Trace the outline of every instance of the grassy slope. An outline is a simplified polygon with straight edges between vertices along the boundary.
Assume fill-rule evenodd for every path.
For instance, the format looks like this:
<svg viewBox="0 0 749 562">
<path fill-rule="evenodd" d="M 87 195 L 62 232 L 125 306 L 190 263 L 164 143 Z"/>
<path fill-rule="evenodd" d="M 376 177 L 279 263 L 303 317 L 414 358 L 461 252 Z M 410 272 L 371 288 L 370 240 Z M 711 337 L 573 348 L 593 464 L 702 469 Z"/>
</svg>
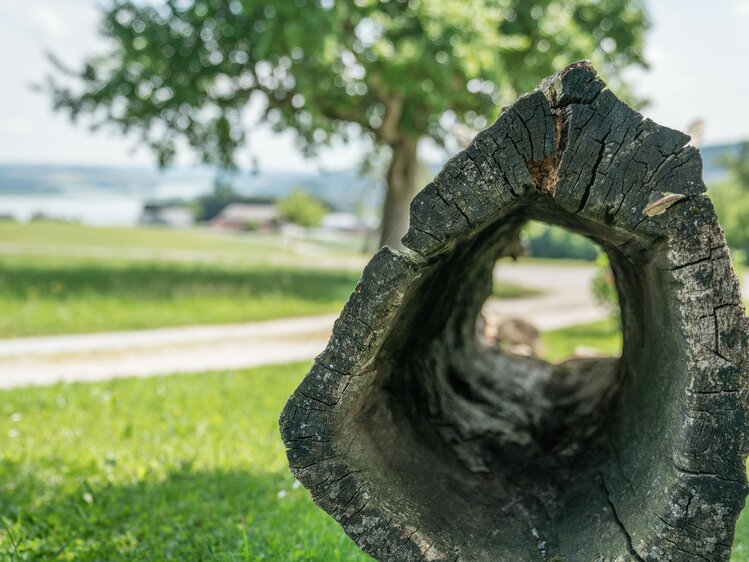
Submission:
<svg viewBox="0 0 749 562">
<path fill-rule="evenodd" d="M 366 560 L 332 520 L 315 507 L 304 489 L 296 488 L 287 467 L 276 421 L 283 404 L 307 368 L 298 364 L 230 373 L 218 373 L 147 379 L 131 379 L 91 385 L 81 384 L 0 392 L 0 516 L 0 559 L 123 560 Z"/>
</svg>

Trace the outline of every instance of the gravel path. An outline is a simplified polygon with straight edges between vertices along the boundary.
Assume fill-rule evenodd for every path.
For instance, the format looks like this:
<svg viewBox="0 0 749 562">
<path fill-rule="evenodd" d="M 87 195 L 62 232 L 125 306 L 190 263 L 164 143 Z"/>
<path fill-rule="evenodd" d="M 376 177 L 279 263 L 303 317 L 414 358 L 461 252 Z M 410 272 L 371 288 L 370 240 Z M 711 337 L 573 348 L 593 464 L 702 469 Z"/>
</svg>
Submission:
<svg viewBox="0 0 749 562">
<path fill-rule="evenodd" d="M 261 365 L 311 359 L 325 348 L 336 314 L 233 325 L 197 326 L 126 332 L 40 337 L 0 340 L 0 388 L 52 384 L 57 382 L 92 381 L 128 376 L 149 376 L 183 372 L 243 368 Z M 595 271 L 590 267 L 532 265 L 504 263 L 496 272 L 497 279 L 546 291 L 542 296 L 490 303 L 505 317 L 523 317 L 544 330 L 553 329 L 604 318 L 606 312 L 596 306 L 589 293 L 590 281 Z"/>
</svg>

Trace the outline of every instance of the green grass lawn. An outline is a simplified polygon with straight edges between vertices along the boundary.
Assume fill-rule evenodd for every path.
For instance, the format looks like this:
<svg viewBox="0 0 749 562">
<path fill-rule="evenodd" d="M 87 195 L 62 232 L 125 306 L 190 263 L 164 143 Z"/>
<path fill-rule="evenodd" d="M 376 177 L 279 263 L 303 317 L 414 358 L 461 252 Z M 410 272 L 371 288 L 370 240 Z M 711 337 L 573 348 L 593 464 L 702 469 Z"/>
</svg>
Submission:
<svg viewBox="0 0 749 562">
<path fill-rule="evenodd" d="M 737 523 L 731 559 L 731 562 L 745 562 L 749 561 L 749 511 L 745 507 L 741 514 Z"/>
<path fill-rule="evenodd" d="M 543 292 L 538 290 L 506 282 L 502 282 L 495 280 L 493 284 L 492 296 L 499 299 L 510 299 L 531 297 L 535 296 L 539 296 L 543 294 Z"/>
<path fill-rule="evenodd" d="M 359 272 L 260 265 L 251 266 L 199 263 L 159 263 L 139 261 L 17 256 L 0 256 L 0 337 L 137 329 L 181 325 L 253 321 L 339 311 L 358 279 Z"/>
<path fill-rule="evenodd" d="M 621 334 L 618 320 L 612 318 L 606 320 L 542 333 L 541 338 L 544 350 L 544 358 L 550 361 L 557 361 L 571 356 L 576 346 L 582 346 L 596 350 L 601 355 L 618 355 L 621 351 Z"/>
<path fill-rule="evenodd" d="M 308 367 L 304 363 L 225 373 L 213 373 L 0 391 L 0 560 L 73 560 L 77 561 L 188 560 L 249 561 L 262 560 L 367 560 L 331 518 L 315 507 L 305 490 L 296 486 L 288 468 L 276 421 L 284 403 Z"/>
</svg>

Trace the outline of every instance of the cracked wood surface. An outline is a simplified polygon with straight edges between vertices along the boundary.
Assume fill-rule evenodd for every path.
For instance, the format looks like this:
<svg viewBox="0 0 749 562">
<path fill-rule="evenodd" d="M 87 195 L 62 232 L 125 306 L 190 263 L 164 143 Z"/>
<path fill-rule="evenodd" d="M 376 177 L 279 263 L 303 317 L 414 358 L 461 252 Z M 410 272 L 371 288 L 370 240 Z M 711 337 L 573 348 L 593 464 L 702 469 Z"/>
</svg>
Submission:
<svg viewBox="0 0 749 562">
<path fill-rule="evenodd" d="M 321 507 L 333 516 L 364 551 L 381 560 L 577 561 L 728 561 L 736 520 L 746 498 L 747 321 L 725 241 L 702 181 L 700 156 L 684 134 L 655 124 L 619 101 L 586 62 L 574 64 L 543 82 L 539 89 L 519 99 L 447 165 L 413 201 L 404 253 L 384 248 L 373 257 L 334 328 L 330 342 L 286 406 L 280 421 L 291 469 Z M 476 337 L 476 316 L 491 290 L 494 262 L 530 218 L 555 224 L 590 237 L 610 255 L 622 311 L 623 352 L 620 358 L 568 361 L 557 366 L 485 348 Z"/>
</svg>

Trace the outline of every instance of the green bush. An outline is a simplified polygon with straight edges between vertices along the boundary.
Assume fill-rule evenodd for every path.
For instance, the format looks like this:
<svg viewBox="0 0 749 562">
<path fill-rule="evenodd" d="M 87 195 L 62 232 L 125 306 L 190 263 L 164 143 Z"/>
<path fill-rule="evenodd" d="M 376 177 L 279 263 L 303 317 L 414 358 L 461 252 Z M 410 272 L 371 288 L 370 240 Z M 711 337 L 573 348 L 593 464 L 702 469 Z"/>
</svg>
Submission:
<svg viewBox="0 0 749 562">
<path fill-rule="evenodd" d="M 303 227 L 314 227 L 319 225 L 326 212 L 326 208 L 322 202 L 307 192 L 299 188 L 295 188 L 290 194 L 278 202 L 278 208 L 281 215 L 290 222 Z"/>
<path fill-rule="evenodd" d="M 737 154 L 726 154 L 718 161 L 728 170 L 728 180 L 710 187 L 709 193 L 723 229 L 735 263 L 746 264 L 749 253 L 749 142 L 743 142 Z"/>
<path fill-rule="evenodd" d="M 746 258 L 749 253 L 749 194 L 736 181 L 727 181 L 714 186 L 708 191 L 712 200 L 733 256 L 736 263 L 746 264 Z"/>
</svg>

